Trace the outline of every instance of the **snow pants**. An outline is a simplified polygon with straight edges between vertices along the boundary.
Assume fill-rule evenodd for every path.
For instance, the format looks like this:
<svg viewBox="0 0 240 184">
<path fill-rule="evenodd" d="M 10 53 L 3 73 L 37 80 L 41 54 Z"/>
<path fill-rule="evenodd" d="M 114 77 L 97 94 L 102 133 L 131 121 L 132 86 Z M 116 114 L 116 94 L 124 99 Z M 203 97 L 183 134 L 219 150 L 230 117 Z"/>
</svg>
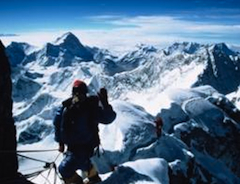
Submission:
<svg viewBox="0 0 240 184">
<path fill-rule="evenodd" d="M 88 171 L 91 169 L 92 165 L 90 159 L 93 154 L 93 150 L 86 149 L 86 146 L 84 150 L 84 148 L 77 150 L 68 150 L 65 154 L 64 158 L 60 164 L 58 169 L 60 173 L 63 178 L 68 178 L 73 176 L 76 172 L 76 170 L 80 169 L 80 170 L 84 171 Z"/>
</svg>

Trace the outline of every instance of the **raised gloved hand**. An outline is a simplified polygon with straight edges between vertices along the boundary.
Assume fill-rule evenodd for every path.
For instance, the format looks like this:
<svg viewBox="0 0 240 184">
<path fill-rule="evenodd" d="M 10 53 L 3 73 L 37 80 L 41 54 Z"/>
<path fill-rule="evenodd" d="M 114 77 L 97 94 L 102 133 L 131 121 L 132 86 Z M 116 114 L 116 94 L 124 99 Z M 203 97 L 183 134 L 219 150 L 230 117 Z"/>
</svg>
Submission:
<svg viewBox="0 0 240 184">
<path fill-rule="evenodd" d="M 105 88 L 101 88 L 99 92 L 98 93 L 99 100 L 100 100 L 104 108 L 108 106 L 108 97 L 107 90 Z"/>
</svg>

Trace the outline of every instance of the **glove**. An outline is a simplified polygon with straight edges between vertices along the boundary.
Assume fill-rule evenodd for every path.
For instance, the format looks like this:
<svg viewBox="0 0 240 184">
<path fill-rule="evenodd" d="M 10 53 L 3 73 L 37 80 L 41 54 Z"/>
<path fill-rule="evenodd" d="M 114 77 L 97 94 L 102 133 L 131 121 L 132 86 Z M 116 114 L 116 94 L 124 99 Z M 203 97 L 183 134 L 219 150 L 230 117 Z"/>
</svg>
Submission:
<svg viewBox="0 0 240 184">
<path fill-rule="evenodd" d="M 99 92 L 98 93 L 99 100 L 100 100 L 104 108 L 108 106 L 108 99 L 107 90 L 105 88 L 101 88 Z"/>
<path fill-rule="evenodd" d="M 59 146 L 58 151 L 62 153 L 65 151 L 65 147 L 63 143 L 59 143 Z"/>
</svg>

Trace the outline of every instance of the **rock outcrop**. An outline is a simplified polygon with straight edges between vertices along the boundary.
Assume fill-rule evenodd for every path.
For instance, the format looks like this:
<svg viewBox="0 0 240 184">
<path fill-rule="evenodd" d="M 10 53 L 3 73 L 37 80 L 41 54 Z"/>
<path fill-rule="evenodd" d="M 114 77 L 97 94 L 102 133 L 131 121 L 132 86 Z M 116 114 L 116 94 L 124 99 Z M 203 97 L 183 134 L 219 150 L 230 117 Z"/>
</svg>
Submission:
<svg viewBox="0 0 240 184">
<path fill-rule="evenodd" d="M 11 184 L 15 183 L 22 184 L 29 184 L 32 182 L 27 181 L 22 175 L 18 173 L 18 161 L 16 151 L 16 130 L 13 119 L 12 114 L 12 90 L 11 71 L 9 62 L 7 57 L 5 53 L 5 47 L 0 40 L 0 164 L 0 183 L 2 184 L 6 183 Z"/>
</svg>

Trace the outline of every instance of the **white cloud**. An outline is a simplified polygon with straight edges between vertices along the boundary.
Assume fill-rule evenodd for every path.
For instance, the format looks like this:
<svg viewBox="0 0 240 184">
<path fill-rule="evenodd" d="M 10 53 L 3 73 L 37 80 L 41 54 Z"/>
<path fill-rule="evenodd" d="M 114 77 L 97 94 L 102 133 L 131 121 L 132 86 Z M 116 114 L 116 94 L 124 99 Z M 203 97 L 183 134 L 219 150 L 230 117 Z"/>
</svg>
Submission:
<svg viewBox="0 0 240 184">
<path fill-rule="evenodd" d="M 110 25 L 110 28 L 99 27 L 94 29 L 84 29 L 66 30 L 68 31 L 72 31 L 80 40 L 84 45 L 103 47 L 112 50 L 118 50 L 125 51 L 140 43 L 142 43 L 160 46 L 165 46 L 175 42 L 187 41 L 211 43 L 214 42 L 224 42 L 231 43 L 231 40 L 226 39 L 230 36 L 236 42 L 231 44 L 238 44 L 237 41 L 240 35 L 240 24 L 231 25 L 216 23 L 189 21 L 191 20 L 183 20 L 178 17 L 164 16 L 138 16 L 134 17 L 103 15 L 101 16 L 89 17 L 89 21 L 91 21 L 99 24 Z M 1 38 L 7 45 L 11 40 L 28 42 L 35 45 L 41 45 L 55 39 L 66 31 L 64 30 L 60 30 L 58 31 L 31 33 L 25 33 L 18 37 L 5 37 Z"/>
<path fill-rule="evenodd" d="M 33 45 L 41 47 L 42 46 L 47 42 L 51 42 L 52 41 L 58 36 L 59 36 L 65 32 L 63 31 L 57 31 L 45 32 L 41 31 L 43 32 L 37 32 L 23 33 L 19 33 L 18 36 L 11 37 L 5 36 L 7 37 L 0 37 L 0 38 L 2 41 L 6 46 L 10 44 L 12 41 L 21 42 L 26 42 Z"/>
</svg>

